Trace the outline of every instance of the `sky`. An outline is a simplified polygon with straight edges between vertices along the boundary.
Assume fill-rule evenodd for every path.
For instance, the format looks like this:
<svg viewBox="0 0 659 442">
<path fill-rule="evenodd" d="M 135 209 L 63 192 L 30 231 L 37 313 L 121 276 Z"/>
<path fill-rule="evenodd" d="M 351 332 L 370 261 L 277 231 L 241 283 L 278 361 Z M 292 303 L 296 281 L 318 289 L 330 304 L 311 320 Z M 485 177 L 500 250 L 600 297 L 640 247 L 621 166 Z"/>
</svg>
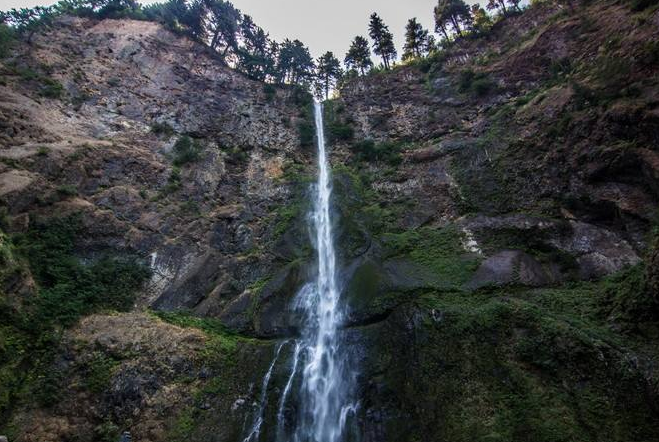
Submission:
<svg viewBox="0 0 659 442">
<path fill-rule="evenodd" d="M 309 47 L 316 58 L 327 51 L 332 51 L 339 59 L 343 59 L 352 39 L 357 35 L 368 37 L 368 25 L 370 14 L 375 11 L 381 16 L 395 36 L 397 50 L 401 55 L 404 42 L 404 29 L 408 19 L 415 17 L 428 29 L 433 29 L 433 10 L 436 0 L 256 0 L 233 0 L 233 4 L 244 13 L 251 15 L 255 22 L 270 34 L 271 38 L 281 42 L 284 38 L 299 39 Z M 7 10 L 13 8 L 52 4 L 58 0 L 0 0 L 0 10 Z M 467 4 L 476 3 L 478 0 L 466 0 Z M 140 3 L 151 3 L 155 0 L 144 0 Z M 481 4 L 486 0 L 479 0 Z"/>
</svg>

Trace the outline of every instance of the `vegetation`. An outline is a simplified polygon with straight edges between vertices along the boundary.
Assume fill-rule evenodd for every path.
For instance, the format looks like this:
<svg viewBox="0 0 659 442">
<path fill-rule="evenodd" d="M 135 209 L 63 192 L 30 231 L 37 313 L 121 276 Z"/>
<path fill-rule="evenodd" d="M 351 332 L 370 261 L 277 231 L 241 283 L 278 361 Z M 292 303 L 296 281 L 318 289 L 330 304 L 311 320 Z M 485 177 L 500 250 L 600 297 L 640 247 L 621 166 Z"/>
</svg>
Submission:
<svg viewBox="0 0 659 442">
<path fill-rule="evenodd" d="M 174 145 L 173 149 L 174 157 L 173 164 L 177 167 L 181 167 L 193 162 L 195 162 L 199 159 L 202 146 L 198 140 L 194 139 L 187 135 L 184 135 L 179 138 Z"/>
<path fill-rule="evenodd" d="M 29 271 L 37 283 L 36 293 L 20 300 L 18 305 L 7 298 L 5 293 L 0 292 L 0 313 L 4 319 L 0 329 L 0 416 L 4 417 L 25 395 L 31 395 L 43 406 L 53 405 L 60 397 L 60 379 L 57 371 L 50 369 L 63 329 L 73 325 L 80 317 L 103 309 L 126 310 L 132 306 L 134 296 L 149 275 L 148 269 L 133 257 L 118 257 L 110 255 L 84 260 L 75 255 L 75 243 L 82 229 L 81 218 L 73 217 L 36 221 L 26 233 L 10 238 L 1 234 L 0 250 L 5 269 L 1 275 L 4 288 L 8 278 L 16 278 Z M 97 367 L 93 377 L 95 386 L 102 381 L 101 369 Z"/>
<path fill-rule="evenodd" d="M 344 63 L 348 71 L 355 73 L 359 73 L 364 76 L 372 67 L 373 63 L 370 57 L 370 51 L 368 41 L 363 36 L 357 36 L 353 41 L 348 52 L 345 57 Z"/>
<path fill-rule="evenodd" d="M 402 158 L 400 154 L 401 146 L 398 142 L 389 142 L 377 143 L 373 140 L 370 139 L 354 143 L 351 148 L 359 161 L 373 162 L 374 161 L 381 161 L 393 166 L 397 166 L 402 162 Z"/>
<path fill-rule="evenodd" d="M 335 87 L 338 81 L 342 78 L 343 72 L 339 61 L 332 52 L 327 52 L 317 60 L 317 69 L 316 88 L 317 92 L 321 92 L 317 95 L 323 96 L 326 101 L 329 97 L 330 90 Z"/>
<path fill-rule="evenodd" d="M 369 29 L 369 35 L 373 41 L 373 47 L 374 53 L 382 58 L 383 64 L 385 69 L 389 69 L 396 58 L 397 54 L 393 40 L 393 35 L 389 30 L 377 13 L 373 13 L 370 18 Z"/>
<path fill-rule="evenodd" d="M 404 51 L 402 56 L 403 60 L 407 60 L 415 58 L 420 58 L 427 55 L 434 47 L 434 39 L 429 34 L 428 30 L 424 29 L 422 25 L 418 22 L 416 18 L 412 18 L 408 22 L 406 26 Z"/>
</svg>

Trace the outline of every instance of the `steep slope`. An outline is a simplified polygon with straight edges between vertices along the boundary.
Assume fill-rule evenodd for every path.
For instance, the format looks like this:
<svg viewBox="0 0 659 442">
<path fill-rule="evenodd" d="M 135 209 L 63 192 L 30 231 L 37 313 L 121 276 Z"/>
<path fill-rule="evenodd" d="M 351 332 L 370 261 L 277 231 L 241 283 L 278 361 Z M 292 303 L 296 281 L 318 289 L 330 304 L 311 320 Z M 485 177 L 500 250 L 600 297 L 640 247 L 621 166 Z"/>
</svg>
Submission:
<svg viewBox="0 0 659 442">
<path fill-rule="evenodd" d="M 104 309 L 176 310 L 217 317 L 245 332 L 267 335 L 284 333 L 255 307 L 262 286 L 274 272 L 307 253 L 304 237 L 284 235 L 299 213 L 289 208 L 298 205 L 307 187 L 299 185 L 312 158 L 299 129 L 310 119 L 310 95 L 294 88 L 275 88 L 251 81 L 223 65 L 203 47 L 149 22 L 118 20 L 96 21 L 65 16 L 46 32 L 34 36 L 32 45 L 18 43 L 9 58 L 2 60 L 0 91 L 0 193 L 3 209 L 2 229 L 11 235 L 2 237 L 12 267 L 3 272 L 1 307 L 5 321 L 0 334 L 3 390 L 0 412 L 3 429 L 19 440 L 113 440 L 119 430 L 130 429 L 137 440 L 164 440 L 177 417 L 198 391 L 221 389 L 214 378 L 229 368 L 236 397 L 222 397 L 213 407 L 235 415 L 236 423 L 221 431 L 229 441 L 237 435 L 250 402 L 232 410 L 235 400 L 246 393 L 269 357 L 271 343 L 242 340 L 226 333 L 220 323 L 198 323 L 184 315 L 162 317 L 171 322 L 204 326 L 211 337 L 181 330 L 149 315 L 95 316 L 61 335 L 78 317 Z M 150 272 L 145 290 L 133 294 L 133 268 Z M 236 364 L 241 360 L 255 372 L 236 373 Z M 121 294 L 121 303 L 99 297 L 107 292 Z"/>
<path fill-rule="evenodd" d="M 633 12 L 625 2 L 597 2 L 566 8 L 543 2 L 497 23 L 487 35 L 459 40 L 435 57 L 346 81 L 335 100 L 325 103 L 326 127 L 332 154 L 340 275 L 350 312 L 344 332 L 359 363 L 357 423 L 361 441 L 659 441 L 658 307 L 656 210 L 659 199 L 658 123 L 659 13 L 655 7 Z M 278 395 L 290 376 L 293 345 L 284 345 L 265 393 L 260 384 L 279 345 L 298 332 L 298 320 L 290 300 L 313 269 L 306 223 L 314 151 L 309 144 L 309 96 L 293 88 L 264 86 L 230 70 L 200 46 L 149 22 L 63 18 L 30 45 L 18 44 L 0 66 L 0 199 L 7 212 L 0 224 L 1 293 L 0 358 L 0 430 L 18 441 L 116 441 L 121 432 L 130 430 L 133 440 L 241 441 L 263 393 L 267 399 L 264 428 L 274 428 Z M 295 393 L 283 413 L 294 423 Z"/>
<path fill-rule="evenodd" d="M 463 39 L 431 59 L 348 81 L 327 109 L 328 129 L 337 151 L 337 183 L 344 197 L 338 204 L 343 218 L 342 248 L 354 323 L 356 343 L 364 343 L 363 428 L 366 440 L 658 440 L 656 359 L 657 315 L 654 250 L 658 201 L 657 134 L 658 13 L 656 7 L 633 13 L 625 2 L 599 2 L 567 9 L 545 2 L 498 23 L 486 36 Z"/>
</svg>

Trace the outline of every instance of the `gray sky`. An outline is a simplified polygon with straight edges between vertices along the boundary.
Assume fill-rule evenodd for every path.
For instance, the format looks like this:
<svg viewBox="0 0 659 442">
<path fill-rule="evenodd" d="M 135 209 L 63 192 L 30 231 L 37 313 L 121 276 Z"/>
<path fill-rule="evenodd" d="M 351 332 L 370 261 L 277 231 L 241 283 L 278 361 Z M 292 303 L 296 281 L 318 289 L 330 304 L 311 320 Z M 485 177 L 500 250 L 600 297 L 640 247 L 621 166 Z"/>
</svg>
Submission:
<svg viewBox="0 0 659 442">
<path fill-rule="evenodd" d="M 316 58 L 326 51 L 332 51 L 342 60 L 352 39 L 357 35 L 367 36 L 367 29 L 369 17 L 372 12 L 378 12 L 395 36 L 399 56 L 402 51 L 404 27 L 409 18 L 416 17 L 428 30 L 433 28 L 432 10 L 437 0 L 249 0 L 233 0 L 234 5 L 244 13 L 248 14 L 276 40 L 281 42 L 284 38 L 299 39 L 309 47 Z M 52 4 L 58 0 L 0 0 L 0 10 L 7 10 L 13 8 Z M 470 5 L 478 0 L 466 0 Z M 150 3 L 154 0 L 143 0 L 142 3 Z"/>
</svg>

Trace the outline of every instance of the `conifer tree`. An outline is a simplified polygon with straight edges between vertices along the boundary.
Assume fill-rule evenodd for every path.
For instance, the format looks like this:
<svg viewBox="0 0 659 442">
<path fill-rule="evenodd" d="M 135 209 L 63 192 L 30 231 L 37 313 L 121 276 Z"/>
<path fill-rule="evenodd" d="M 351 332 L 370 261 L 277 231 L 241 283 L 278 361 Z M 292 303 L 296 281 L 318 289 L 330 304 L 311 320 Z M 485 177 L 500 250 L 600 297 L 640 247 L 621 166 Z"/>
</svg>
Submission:
<svg viewBox="0 0 659 442">
<path fill-rule="evenodd" d="M 369 35 L 373 41 L 373 47 L 374 53 L 382 58 L 385 69 L 389 69 L 392 63 L 395 59 L 397 55 L 393 40 L 393 35 L 389 30 L 377 13 L 373 13 L 370 18 L 369 29 Z"/>
<path fill-rule="evenodd" d="M 232 3 L 222 0 L 205 0 L 208 13 L 207 29 L 208 27 L 211 38 L 210 47 L 215 50 L 221 51 L 223 57 L 226 57 L 229 50 L 237 52 L 238 48 L 238 42 L 239 24 L 242 18 L 239 10 L 234 7 Z"/>
<path fill-rule="evenodd" d="M 344 63 L 347 69 L 356 71 L 363 75 L 372 68 L 373 64 L 370 55 L 370 51 L 368 41 L 362 36 L 357 36 L 352 42 L 348 52 L 345 57 Z"/>
<path fill-rule="evenodd" d="M 418 22 L 416 18 L 412 18 L 408 22 L 406 26 L 405 41 L 403 57 L 403 60 L 407 60 L 413 58 L 418 58 L 427 54 L 429 50 L 428 46 L 429 32 Z"/>
<path fill-rule="evenodd" d="M 471 23 L 471 16 L 469 6 L 462 0 L 439 0 L 437 5 L 434 10 L 436 30 L 443 33 L 446 39 L 449 39 L 448 28 L 450 24 L 458 36 L 462 36 L 463 28 L 467 26 Z"/>
<path fill-rule="evenodd" d="M 316 77 L 318 89 L 324 95 L 325 99 L 328 99 L 330 89 L 334 87 L 343 74 L 340 62 L 334 55 L 332 52 L 325 52 L 317 61 L 317 70 Z"/>
</svg>

